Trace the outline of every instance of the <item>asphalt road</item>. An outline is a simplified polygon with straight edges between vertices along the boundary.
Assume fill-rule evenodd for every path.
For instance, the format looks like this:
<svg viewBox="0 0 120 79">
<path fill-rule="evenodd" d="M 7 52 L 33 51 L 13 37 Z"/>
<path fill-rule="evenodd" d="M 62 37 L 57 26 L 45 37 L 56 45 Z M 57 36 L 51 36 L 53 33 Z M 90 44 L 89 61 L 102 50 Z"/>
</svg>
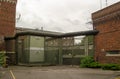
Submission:
<svg viewBox="0 0 120 79">
<path fill-rule="evenodd" d="M 14 66 L 10 67 L 8 69 L 4 70 L 4 73 L 2 70 L 2 74 L 3 74 L 1 79 L 116 79 L 112 77 L 115 77 L 113 76 L 119 75 L 119 72 L 117 71 L 109 71 L 98 69 L 92 69 L 84 68 L 80 68 L 76 66 L 72 67 L 73 66 L 57 66 L 41 67 L 25 67 L 17 66 Z"/>
</svg>

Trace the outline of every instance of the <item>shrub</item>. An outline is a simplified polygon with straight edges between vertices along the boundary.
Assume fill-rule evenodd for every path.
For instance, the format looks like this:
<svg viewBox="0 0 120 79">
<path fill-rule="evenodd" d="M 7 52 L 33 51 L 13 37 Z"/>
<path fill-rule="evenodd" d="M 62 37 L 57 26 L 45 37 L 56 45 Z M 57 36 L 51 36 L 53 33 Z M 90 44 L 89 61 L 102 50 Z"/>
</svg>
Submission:
<svg viewBox="0 0 120 79">
<path fill-rule="evenodd" d="M 84 57 L 82 60 L 81 58 L 81 62 L 80 67 L 89 67 L 90 64 L 94 62 L 94 61 L 93 57 L 88 56 Z"/>
<path fill-rule="evenodd" d="M 0 55 L 0 66 L 3 66 L 4 62 L 5 53 L 1 52 Z"/>
<path fill-rule="evenodd" d="M 102 67 L 103 70 L 120 70 L 120 65 L 116 64 L 103 64 Z"/>
<path fill-rule="evenodd" d="M 97 62 L 93 62 L 91 63 L 90 63 L 88 67 L 91 68 L 101 68 L 101 64 Z"/>
<path fill-rule="evenodd" d="M 6 58 L 5 53 L 4 51 L 0 51 L 0 66 L 7 68 L 8 66 L 8 64 L 6 64 L 6 60 L 7 56 Z"/>
<path fill-rule="evenodd" d="M 93 57 L 88 56 L 83 58 L 82 57 L 80 67 L 91 68 L 102 68 L 104 70 L 120 70 L 120 65 L 118 64 L 101 64 L 97 62 L 94 61 Z"/>
</svg>

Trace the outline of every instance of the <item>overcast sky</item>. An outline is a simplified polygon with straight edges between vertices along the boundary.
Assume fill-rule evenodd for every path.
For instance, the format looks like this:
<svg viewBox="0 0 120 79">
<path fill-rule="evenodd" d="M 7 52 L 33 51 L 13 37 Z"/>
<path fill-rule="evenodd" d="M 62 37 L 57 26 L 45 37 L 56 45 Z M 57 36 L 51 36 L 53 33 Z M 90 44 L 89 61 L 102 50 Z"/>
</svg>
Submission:
<svg viewBox="0 0 120 79">
<path fill-rule="evenodd" d="M 17 18 L 19 14 L 21 14 L 21 18 L 20 19 L 16 24 L 17 27 L 33 28 L 34 29 L 43 27 L 45 29 L 43 30 L 55 31 L 64 32 L 68 32 L 79 31 L 92 29 L 92 25 L 87 24 L 91 19 L 91 13 L 96 12 L 94 11 L 100 10 L 100 0 L 18 0 L 17 7 Z M 108 5 L 110 5 L 114 3 L 119 2 L 120 0 L 108 0 Z M 107 0 L 101 0 L 102 2 L 102 8 L 106 7 L 105 4 L 106 4 L 105 1 Z"/>
</svg>

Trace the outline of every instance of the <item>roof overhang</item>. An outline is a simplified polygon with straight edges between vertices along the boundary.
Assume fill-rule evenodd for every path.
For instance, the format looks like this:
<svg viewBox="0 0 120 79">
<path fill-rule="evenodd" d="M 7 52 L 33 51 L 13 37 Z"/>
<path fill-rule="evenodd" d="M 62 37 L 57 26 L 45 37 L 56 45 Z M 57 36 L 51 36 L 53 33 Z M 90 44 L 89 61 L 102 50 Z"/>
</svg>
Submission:
<svg viewBox="0 0 120 79">
<path fill-rule="evenodd" d="M 38 32 L 33 31 L 29 31 L 17 32 L 15 36 L 13 37 L 7 37 L 4 39 L 14 39 L 18 37 L 19 36 L 23 36 L 28 35 L 37 36 L 50 37 L 62 38 L 63 37 L 72 37 L 76 36 L 89 35 L 95 35 L 100 31 L 94 30 L 90 30 L 88 31 L 83 31 L 75 32 L 65 33 L 59 34 L 47 33 L 43 31 L 44 32 L 40 32 L 36 31 Z"/>
</svg>

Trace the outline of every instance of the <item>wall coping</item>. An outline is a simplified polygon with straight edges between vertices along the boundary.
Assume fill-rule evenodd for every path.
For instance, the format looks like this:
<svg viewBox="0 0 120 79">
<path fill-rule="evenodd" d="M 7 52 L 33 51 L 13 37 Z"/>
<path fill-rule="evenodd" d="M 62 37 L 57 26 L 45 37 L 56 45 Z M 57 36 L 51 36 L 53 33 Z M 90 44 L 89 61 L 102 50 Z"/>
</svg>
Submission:
<svg viewBox="0 0 120 79">
<path fill-rule="evenodd" d="M 18 1 L 8 0 L 0 0 L 2 2 L 7 2 L 16 4 L 17 2 Z"/>
<path fill-rule="evenodd" d="M 92 17 L 93 21 L 95 19 L 97 19 L 107 15 L 115 12 L 120 10 L 120 2 L 118 2 L 114 4 L 100 10 L 96 12 L 92 13 Z"/>
</svg>

